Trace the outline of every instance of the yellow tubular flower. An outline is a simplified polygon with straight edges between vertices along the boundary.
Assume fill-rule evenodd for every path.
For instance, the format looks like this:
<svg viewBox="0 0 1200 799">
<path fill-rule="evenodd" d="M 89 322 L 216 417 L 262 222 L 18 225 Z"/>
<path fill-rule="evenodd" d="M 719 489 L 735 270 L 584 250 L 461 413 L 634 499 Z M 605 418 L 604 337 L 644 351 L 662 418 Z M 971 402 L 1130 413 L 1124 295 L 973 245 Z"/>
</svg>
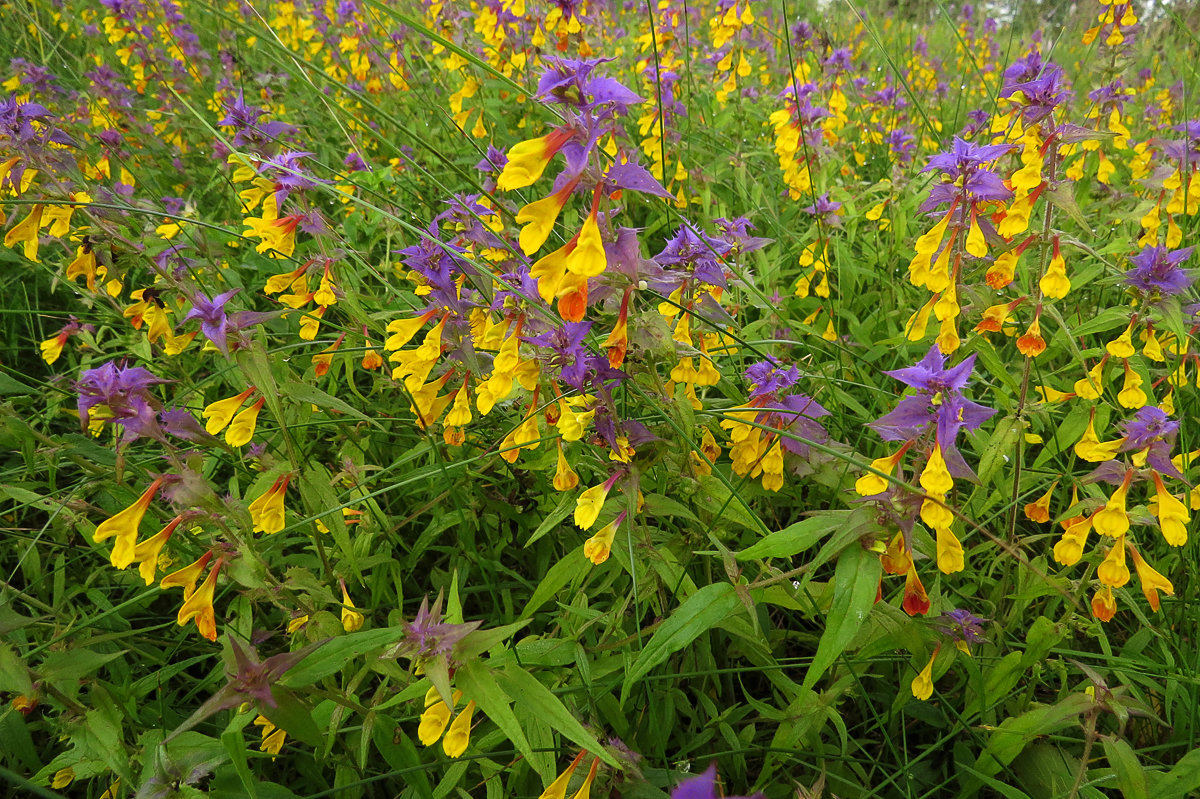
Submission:
<svg viewBox="0 0 1200 799">
<path fill-rule="evenodd" d="M 150 538 L 136 544 L 133 552 L 132 563 L 139 563 L 139 573 L 147 586 L 152 585 L 155 580 L 158 559 L 162 549 L 184 517 L 179 514 L 156 534 Z"/>
<path fill-rule="evenodd" d="M 557 776 L 555 780 L 542 792 L 539 799 L 565 799 L 566 793 L 569 783 L 574 771 L 585 755 L 585 751 L 581 751 L 563 772 Z"/>
<path fill-rule="evenodd" d="M 252 531 L 273 534 L 282 530 L 285 525 L 285 515 L 284 498 L 291 475 L 284 475 L 276 479 L 273 486 L 249 504 L 248 508 L 254 526 Z"/>
<path fill-rule="evenodd" d="M 286 735 L 285 731 L 277 727 L 264 716 L 260 715 L 254 719 L 253 724 L 262 727 L 260 750 L 271 755 L 273 761 L 280 752 L 285 741 Z"/>
<path fill-rule="evenodd" d="M 1130 578 L 1130 573 L 1125 562 L 1125 553 L 1124 538 L 1122 537 L 1112 546 L 1105 558 L 1097 568 L 1097 577 L 1103 585 L 1114 587 L 1120 587 L 1126 584 Z"/>
<path fill-rule="evenodd" d="M 505 166 L 497 180 L 497 188 L 502 192 L 529 186 L 539 179 L 552 157 L 571 136 L 570 131 L 556 130 L 544 136 L 520 142 L 509 149 Z"/>
<path fill-rule="evenodd" d="M 213 601 L 216 583 L 223 561 L 218 559 L 201 585 L 186 598 L 178 613 L 177 624 L 182 627 L 194 618 L 197 628 L 201 635 L 211 641 L 215 641 L 217 637 Z"/>
<path fill-rule="evenodd" d="M 928 662 L 918 675 L 914 678 L 911 684 L 911 688 L 913 696 L 918 699 L 924 701 L 928 700 L 932 696 L 933 690 L 933 686 L 932 669 L 940 648 L 940 644 L 934 650 Z"/>
<path fill-rule="evenodd" d="M 1091 400 L 1099 399 L 1103 390 L 1103 383 L 1102 379 L 1105 360 L 1103 359 L 1087 372 L 1087 377 L 1075 382 L 1074 391 L 1081 398 Z"/>
<path fill-rule="evenodd" d="M 1105 506 L 1094 515 L 1092 523 L 1097 533 L 1115 538 L 1122 536 L 1128 531 L 1130 525 L 1128 516 L 1125 509 L 1127 492 L 1133 475 L 1133 469 L 1128 469 L 1125 474 L 1123 481 L 1108 500 Z"/>
<path fill-rule="evenodd" d="M 574 513 L 574 523 L 581 529 L 589 529 L 595 522 L 599 515 L 611 486 L 611 482 L 606 482 L 586 489 L 577 499 L 577 504 Z"/>
<path fill-rule="evenodd" d="M 593 759 L 588 774 L 583 783 L 573 796 L 573 799 L 590 799 L 590 791 L 598 770 L 599 758 L 597 757 Z"/>
<path fill-rule="evenodd" d="M 1133 322 L 1131 322 L 1124 332 L 1116 339 L 1110 342 L 1106 346 L 1106 351 L 1113 357 L 1126 359 L 1133 356 L 1136 350 L 1132 342 L 1132 336 Z"/>
<path fill-rule="evenodd" d="M 98 543 L 110 537 L 117 537 L 110 558 L 111 562 L 116 568 L 123 569 L 133 561 L 139 526 L 154 496 L 162 484 L 162 478 L 153 482 L 139 498 L 131 505 L 109 519 L 97 526 L 93 534 L 93 541 Z"/>
<path fill-rule="evenodd" d="M 40 204 L 34 204 L 25 219 L 20 222 L 10 229 L 3 240 L 6 247 L 14 247 L 20 243 L 23 248 L 23 253 L 28 260 L 38 262 L 39 232 L 44 207 Z"/>
<path fill-rule="evenodd" d="M 1078 562 L 1082 556 L 1092 525 L 1093 516 L 1088 517 L 1082 517 L 1067 527 L 1059 542 L 1054 545 L 1053 552 L 1054 559 L 1064 566 L 1071 566 Z"/>
<path fill-rule="evenodd" d="M 1025 505 L 1024 512 L 1027 518 L 1038 523 L 1045 523 L 1049 521 L 1049 506 L 1058 483 L 1056 480 L 1047 492 L 1041 497 L 1032 503 Z"/>
<path fill-rule="evenodd" d="M 211 435 L 217 435 L 229 424 L 235 414 L 243 403 L 254 392 L 255 387 L 251 386 L 236 396 L 213 402 L 206 406 L 202 412 L 202 416 L 205 420 L 205 429 Z"/>
<path fill-rule="evenodd" d="M 538 251 L 548 238 L 560 213 L 568 198 L 574 183 L 570 183 L 561 190 L 543 199 L 532 202 L 522 207 L 515 217 L 515 221 L 523 226 L 519 236 L 519 244 L 524 254 L 528 256 Z"/>
<path fill-rule="evenodd" d="M 936 554 L 938 567 L 945 575 L 961 571 L 965 568 L 965 560 L 962 545 L 949 527 L 938 527 L 936 531 Z"/>
<path fill-rule="evenodd" d="M 208 551 L 194 562 L 165 576 L 160 582 L 160 589 L 166 589 L 172 587 L 182 587 L 185 602 L 194 593 L 196 583 L 213 556 L 212 551 Z"/>
<path fill-rule="evenodd" d="M 616 532 L 626 515 L 622 513 L 585 542 L 584 547 L 584 556 L 595 565 L 599 565 L 605 562 L 610 555 Z"/>
<path fill-rule="evenodd" d="M 468 745 L 471 728 L 472 717 L 476 707 L 475 701 L 471 700 L 466 706 L 454 719 L 445 735 L 443 742 L 443 750 L 448 757 L 455 758 L 460 757 L 465 751 Z"/>
<path fill-rule="evenodd" d="M 557 460 L 556 471 L 553 481 L 553 487 L 560 492 L 573 490 L 579 483 L 579 476 L 571 467 L 565 456 L 561 437 L 557 444 Z"/>
<path fill-rule="evenodd" d="M 237 413 L 226 431 L 224 436 L 226 443 L 232 447 L 241 447 L 248 443 L 252 438 L 256 428 L 258 415 L 265 402 L 265 397 L 260 397 L 255 403 Z"/>
<path fill-rule="evenodd" d="M 1187 523 L 1190 519 L 1190 515 L 1186 506 L 1172 494 L 1168 491 L 1157 472 L 1152 472 L 1156 490 L 1156 510 L 1162 534 L 1169 545 L 1174 546 L 1183 546 L 1188 540 Z"/>
<path fill-rule="evenodd" d="M 424 746 L 431 746 L 439 740 L 449 723 L 453 708 L 442 699 L 436 687 L 431 687 L 427 693 L 425 699 L 426 708 L 420 719 L 418 731 L 418 738 Z M 454 691 L 451 700 L 456 705 L 462 696 L 462 691 Z"/>
<path fill-rule="evenodd" d="M 344 582 L 342 582 L 341 586 L 343 601 L 342 600 L 341 621 L 344 631 L 348 633 L 355 632 L 361 628 L 365 620 L 364 615 L 356 610 L 354 604 L 350 598 Z"/>
<path fill-rule="evenodd" d="M 953 479 L 949 473 L 939 444 L 936 443 L 928 459 L 926 466 L 919 479 L 920 484 L 928 493 L 936 495 L 944 495 L 953 489 Z"/>
<path fill-rule="evenodd" d="M 1126 545 L 1133 560 L 1136 572 L 1143 592 L 1153 611 L 1158 612 L 1160 605 L 1159 590 L 1170 596 L 1174 596 L 1174 589 L 1172 583 L 1148 564 L 1140 555 L 1132 543 L 1127 541 Z"/>
<path fill-rule="evenodd" d="M 1083 436 L 1074 448 L 1075 454 L 1083 460 L 1094 463 L 1110 460 L 1115 457 L 1123 443 L 1123 438 L 1107 442 L 1100 441 L 1094 427 L 1094 416 L 1089 421 L 1088 426 Z"/>
<path fill-rule="evenodd" d="M 596 218 L 596 211 L 594 207 L 592 212 L 585 221 L 576 239 L 576 246 L 565 261 L 566 269 L 573 274 L 582 277 L 594 277 L 604 272 L 607 266 L 606 254 Z"/>
</svg>

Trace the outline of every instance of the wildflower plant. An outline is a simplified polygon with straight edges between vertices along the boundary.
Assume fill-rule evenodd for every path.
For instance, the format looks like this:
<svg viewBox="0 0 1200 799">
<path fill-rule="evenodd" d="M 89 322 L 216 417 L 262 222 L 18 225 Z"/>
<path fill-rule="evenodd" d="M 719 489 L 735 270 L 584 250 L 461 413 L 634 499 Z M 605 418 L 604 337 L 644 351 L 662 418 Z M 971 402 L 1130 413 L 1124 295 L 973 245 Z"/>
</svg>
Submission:
<svg viewBox="0 0 1200 799">
<path fill-rule="evenodd" d="M 67 2 L 15 7 L 0 75 L 1 436 L 6 544 L 0 548 L 0 777 L 28 790 L 109 798 L 190 795 L 500 796 L 892 796 L 1028 792 L 1032 773 L 1063 795 L 1185 796 L 1195 789 L 1194 583 L 1199 305 L 1193 288 L 1200 174 L 1192 18 L 1184 4 L 1086 3 L 1053 17 L 993 5 L 878 11 L 727 0 L 619 4 L 572 0 L 279 3 Z"/>
</svg>

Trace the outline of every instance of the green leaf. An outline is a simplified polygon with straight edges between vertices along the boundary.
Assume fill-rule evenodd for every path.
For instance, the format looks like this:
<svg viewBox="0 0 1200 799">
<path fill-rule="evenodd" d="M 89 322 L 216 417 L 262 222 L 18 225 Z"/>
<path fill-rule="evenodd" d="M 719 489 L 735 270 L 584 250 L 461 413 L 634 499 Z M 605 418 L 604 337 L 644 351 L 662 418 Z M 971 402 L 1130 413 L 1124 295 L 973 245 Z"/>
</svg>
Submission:
<svg viewBox="0 0 1200 799">
<path fill-rule="evenodd" d="M 33 694 L 32 682 L 27 668 L 22 660 L 8 643 L 0 641 L 0 691 L 28 696 Z"/>
<path fill-rule="evenodd" d="M 285 685 L 295 688 L 307 686 L 338 672 L 351 660 L 371 651 L 385 647 L 403 637 L 406 631 L 400 627 L 362 630 L 332 639 L 284 673 L 281 682 Z"/>
<path fill-rule="evenodd" d="M 310 461 L 300 476 L 300 487 L 303 500 L 310 516 L 322 518 L 341 554 L 346 560 L 350 568 L 356 575 L 361 573 L 356 552 L 353 546 L 343 517 L 340 511 L 343 503 L 339 501 L 330 482 L 331 478 L 329 471 L 321 464 Z"/>
<path fill-rule="evenodd" d="M 1054 705 L 1036 705 L 1021 715 L 1005 719 L 992 733 L 984 750 L 976 761 L 975 769 L 988 776 L 994 775 L 1013 761 L 1029 743 L 1041 735 L 1045 735 L 1077 722 L 1078 716 L 1088 710 L 1094 700 L 1083 694 L 1072 694 Z M 963 795 L 975 795 L 964 789 Z"/>
<path fill-rule="evenodd" d="M 555 771 L 553 759 L 547 753 L 535 752 L 526 737 L 521 725 L 512 710 L 510 700 L 500 687 L 492 673 L 482 661 L 476 659 L 467 662 L 455 672 L 455 685 L 462 690 L 466 699 L 475 701 L 482 711 L 516 747 L 545 781 L 553 778 Z"/>
<path fill-rule="evenodd" d="M 644 496 L 645 504 L 644 511 L 653 517 L 670 516 L 682 518 L 692 522 L 700 522 L 692 511 L 674 499 L 658 494 L 648 494 Z M 686 406 L 690 409 L 690 403 Z"/>
<path fill-rule="evenodd" d="M 822 675 L 836 660 L 855 636 L 870 612 L 876 598 L 882 566 L 877 556 L 859 546 L 852 545 L 842 552 L 835 567 L 833 599 L 826 623 L 826 628 L 819 641 L 816 653 L 803 682 L 804 687 L 811 688 Z"/>
<path fill-rule="evenodd" d="M 776 557 L 790 557 L 806 550 L 817 542 L 831 530 L 844 523 L 850 511 L 829 511 L 797 522 L 780 531 L 771 533 L 744 550 L 735 554 L 736 560 L 746 560 Z"/>
<path fill-rule="evenodd" d="M 241 727 L 234 729 L 227 729 L 220 738 L 225 750 L 228 754 L 240 782 L 246 793 L 253 799 L 258 799 L 257 784 L 249 768 L 246 751 L 247 745 Z M 236 720 L 230 723 L 237 724 Z"/>
<path fill-rule="evenodd" d="M 1154 777 L 1152 786 L 1155 799 L 1182 799 L 1193 796 L 1200 788 L 1200 749 L 1193 749 L 1181 758 L 1165 775 L 1150 774 L 1146 775 Z"/>
<path fill-rule="evenodd" d="M 310 709 L 288 689 L 281 685 L 274 685 L 270 691 L 276 702 L 276 706 L 272 708 L 264 703 L 260 710 L 265 717 L 293 737 L 317 749 L 321 748 L 324 743 L 322 735 L 311 715 Z"/>
<path fill-rule="evenodd" d="M 405 732 L 404 727 L 391 717 L 379 713 L 372 731 L 372 740 L 376 748 L 395 773 L 396 777 L 404 779 L 407 788 L 412 789 L 420 799 L 432 799 L 432 788 L 416 747 Z"/>
<path fill-rule="evenodd" d="M 733 493 L 719 477 L 710 474 L 698 477 L 699 489 L 694 497 L 697 505 L 717 518 L 733 522 L 753 531 L 764 531 L 768 528 L 748 510 L 739 496 Z"/>
<path fill-rule="evenodd" d="M 49 653 L 37 670 L 43 678 L 52 682 L 77 680 L 93 673 L 109 662 L 125 654 L 124 650 L 114 653 L 103 654 L 87 649 L 77 648 L 65 651 Z"/>
<path fill-rule="evenodd" d="M 528 547 L 555 528 L 573 512 L 576 504 L 576 497 L 570 492 L 564 493 L 555 509 L 545 517 L 523 546 Z"/>
<path fill-rule="evenodd" d="M 672 654 L 680 650 L 730 615 L 740 603 L 733 585 L 723 582 L 704 586 L 688 597 L 656 631 L 627 672 L 622 686 L 621 701 L 623 705 L 634 683 L 664 661 Z"/>
<path fill-rule="evenodd" d="M 468 634 L 454 647 L 453 656 L 455 660 L 464 661 L 478 656 L 515 634 L 529 623 L 531 619 L 523 619 L 511 624 L 489 629 L 477 630 Z"/>
<path fill-rule="evenodd" d="M 295 381 L 289 381 L 282 386 L 281 390 L 284 395 L 300 402 L 309 403 L 325 409 L 332 409 L 357 419 L 369 422 L 377 428 L 383 430 L 382 426 L 373 419 L 344 401 L 313 386 Z"/>
<path fill-rule="evenodd" d="M 19 381 L 5 373 L 0 373 L 0 395 L 32 394 L 37 390 Z"/>
<path fill-rule="evenodd" d="M 565 585 L 589 570 L 593 564 L 582 555 L 582 546 L 578 550 L 570 552 L 549 569 L 531 596 L 521 613 L 521 618 L 529 618 L 556 595 Z"/>
<path fill-rule="evenodd" d="M 1106 758 L 1116 774 L 1117 784 L 1126 799 L 1149 799 L 1149 793 L 1145 771 L 1136 754 L 1127 742 L 1119 738 L 1104 736 L 1102 740 Z"/>
<path fill-rule="evenodd" d="M 526 670 L 510 664 L 502 671 L 496 672 L 494 676 L 504 691 L 513 701 L 521 717 L 539 719 L 579 746 L 599 757 L 608 765 L 619 768 L 618 763 L 596 739 L 591 735 L 554 694 Z"/>
</svg>

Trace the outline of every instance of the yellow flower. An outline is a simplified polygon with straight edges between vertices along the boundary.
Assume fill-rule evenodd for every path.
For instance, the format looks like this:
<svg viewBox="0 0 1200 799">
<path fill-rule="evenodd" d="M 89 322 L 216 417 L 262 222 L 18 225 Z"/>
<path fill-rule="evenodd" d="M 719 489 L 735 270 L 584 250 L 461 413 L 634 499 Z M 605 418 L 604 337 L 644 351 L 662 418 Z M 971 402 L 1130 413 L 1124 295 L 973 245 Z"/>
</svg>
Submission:
<svg viewBox="0 0 1200 799">
<path fill-rule="evenodd" d="M 579 476 L 572 468 L 566 459 L 561 438 L 556 445 L 558 450 L 556 471 L 553 481 L 553 487 L 558 491 L 569 491 L 577 487 L 579 483 Z"/>
<path fill-rule="evenodd" d="M 1099 399 L 1103 390 L 1102 376 L 1105 363 L 1105 359 L 1101 359 L 1093 368 L 1088 371 L 1087 377 L 1075 382 L 1074 391 L 1080 398 L 1092 400 Z"/>
<path fill-rule="evenodd" d="M 1133 473 L 1131 469 L 1126 471 L 1123 481 L 1107 501 L 1106 505 L 1095 514 L 1092 520 L 1093 527 L 1100 534 L 1115 538 L 1124 535 L 1129 529 L 1129 519 L 1125 509 L 1126 497 Z"/>
<path fill-rule="evenodd" d="M 284 497 L 291 475 L 284 475 L 276 479 L 273 486 L 249 504 L 248 509 L 251 515 L 254 532 L 277 533 L 285 527 L 285 516 Z"/>
<path fill-rule="evenodd" d="M 552 157 L 572 135 L 568 130 L 556 130 L 544 136 L 520 142 L 509 149 L 505 166 L 497 180 L 497 188 L 503 192 L 528 186 L 539 179 Z"/>
<path fill-rule="evenodd" d="M 962 545 L 949 527 L 937 527 L 936 532 L 936 554 L 938 567 L 945 575 L 961 571 L 966 567 Z"/>
<path fill-rule="evenodd" d="M 5 236 L 4 243 L 5 247 L 14 247 L 18 244 L 22 244 L 24 254 L 27 259 L 33 261 L 38 261 L 39 231 L 44 207 L 40 204 L 34 204 L 25 219 L 12 227 Z"/>
<path fill-rule="evenodd" d="M 1141 388 L 1144 381 L 1141 376 L 1135 369 L 1131 368 L 1127 360 L 1125 366 L 1125 378 L 1122 390 L 1118 393 L 1117 400 L 1123 407 L 1131 409 L 1141 408 L 1147 404 L 1147 395 Z"/>
<path fill-rule="evenodd" d="M 611 482 L 607 482 L 586 489 L 577 499 L 577 504 L 574 513 L 574 523 L 581 529 L 589 529 L 595 522 L 599 515 L 611 486 Z"/>
<path fill-rule="evenodd" d="M 197 628 L 201 635 L 211 641 L 215 641 L 217 637 L 213 601 L 218 574 L 224 561 L 218 559 L 201 585 L 186 598 L 177 615 L 177 624 L 182 627 L 194 618 Z"/>
<path fill-rule="evenodd" d="M 152 585 L 155 581 L 157 567 L 160 554 L 162 549 L 184 517 L 179 514 L 153 536 L 136 544 L 133 551 L 131 563 L 139 563 L 139 573 L 147 586 Z"/>
<path fill-rule="evenodd" d="M 584 545 L 584 555 L 595 565 L 599 565 L 605 562 L 609 557 L 616 532 L 626 515 L 622 513 L 586 541 Z"/>
<path fill-rule="evenodd" d="M 1097 568 L 1097 577 L 1103 585 L 1114 587 L 1120 587 L 1126 584 L 1130 578 L 1130 574 L 1125 562 L 1125 556 L 1124 537 L 1120 537 L 1111 548 L 1108 554 Z"/>
<path fill-rule="evenodd" d="M 1094 427 L 1094 413 L 1082 438 L 1075 444 L 1074 453 L 1083 460 L 1094 463 L 1110 460 L 1115 457 L 1124 442 L 1123 438 L 1105 442 L 1100 441 Z"/>
<path fill-rule="evenodd" d="M 442 699 L 436 687 L 430 687 L 425 697 L 425 710 L 420 718 L 418 733 L 418 738 L 424 746 L 430 746 L 438 741 L 449 723 L 453 708 Z M 457 704 L 462 695 L 462 691 L 454 691 L 451 698 L 452 703 Z"/>
<path fill-rule="evenodd" d="M 49 339 L 42 341 L 39 345 L 42 359 L 49 365 L 53 364 L 60 358 L 65 345 L 69 337 L 69 333 L 64 330 Z"/>
<path fill-rule="evenodd" d="M 1044 495 L 1035 501 L 1024 506 L 1024 512 L 1027 518 L 1038 523 L 1045 523 L 1049 521 L 1049 506 L 1058 483 L 1056 480 Z"/>
<path fill-rule="evenodd" d="M 213 555 L 212 551 L 208 551 L 194 562 L 165 576 L 160 582 L 160 588 L 165 589 L 172 587 L 182 587 L 185 602 L 195 592 L 195 586 L 201 574 L 210 561 Z"/>
<path fill-rule="evenodd" d="M 461 712 L 455 717 L 443 739 L 443 750 L 448 757 L 455 758 L 461 756 L 465 751 L 468 745 L 471 728 L 472 717 L 476 707 L 475 701 L 471 700 Z"/>
<path fill-rule="evenodd" d="M 51 783 L 52 788 L 58 790 L 66 787 L 75 779 L 75 774 L 72 767 L 68 766 L 57 771 L 53 776 Z"/>
<path fill-rule="evenodd" d="M 940 648 L 940 644 L 934 650 L 927 664 L 913 680 L 911 684 L 911 690 L 914 697 L 920 700 L 925 701 L 931 697 L 933 692 L 933 686 L 932 669 Z"/>
<path fill-rule="evenodd" d="M 953 487 L 953 480 L 947 469 L 939 444 L 936 443 L 928 459 L 926 466 L 919 479 L 920 484 L 929 494 L 941 496 L 949 492 Z"/>
<path fill-rule="evenodd" d="M 341 622 L 344 630 L 349 633 L 355 632 L 361 628 L 365 620 L 364 615 L 356 610 L 354 604 L 350 598 L 346 587 L 343 580 L 341 587 L 343 599 L 342 603 Z"/>
<path fill-rule="evenodd" d="M 256 428 L 258 415 L 265 402 L 265 397 L 260 397 L 255 403 L 237 413 L 225 433 L 225 441 L 232 447 L 240 447 L 248 443 L 252 438 Z"/>
<path fill-rule="evenodd" d="M 1163 536 L 1170 546 L 1183 546 L 1188 540 L 1187 523 L 1190 519 L 1190 515 L 1186 506 L 1172 494 L 1166 488 L 1157 472 L 1152 472 L 1156 490 L 1156 511 Z"/>
<path fill-rule="evenodd" d="M 412 339 L 415 335 L 436 313 L 436 309 L 431 309 L 421 316 L 410 318 L 393 320 L 387 324 L 387 332 L 391 334 L 385 342 L 385 348 L 390 351 L 399 350 Z"/>
<path fill-rule="evenodd" d="M 202 416 L 205 420 L 206 431 L 211 435 L 217 435 L 229 424 L 235 414 L 246 399 L 254 392 L 255 388 L 252 386 L 236 396 L 216 401 L 206 406 L 202 412 Z"/>
<path fill-rule="evenodd" d="M 1175 593 L 1172 583 L 1148 564 L 1140 555 L 1130 542 L 1125 542 L 1129 549 L 1142 590 L 1153 611 L 1158 612 L 1160 605 L 1158 591 L 1162 591 L 1171 597 Z"/>
<path fill-rule="evenodd" d="M 1064 257 L 1059 253 L 1058 239 L 1055 238 L 1053 246 L 1054 255 L 1048 266 L 1047 271 L 1040 280 L 1039 287 L 1044 295 L 1052 299 L 1060 299 L 1066 296 L 1070 289 L 1071 283 L 1067 276 Z"/>
<path fill-rule="evenodd" d="M 252 723 L 262 727 L 260 750 L 270 754 L 273 761 L 281 750 L 286 738 L 285 730 L 276 727 L 273 723 L 264 716 L 258 715 Z"/>
<path fill-rule="evenodd" d="M 594 208 L 592 212 L 586 219 L 576 239 L 576 246 L 565 260 L 565 266 L 568 271 L 580 277 L 594 277 L 605 271 L 607 262 L 603 243 L 596 218 L 596 212 Z"/>
<path fill-rule="evenodd" d="M 162 477 L 155 480 L 135 502 L 112 517 L 98 525 L 93 534 L 93 541 L 98 543 L 111 537 L 117 537 L 110 559 L 115 568 L 123 569 L 132 562 L 139 526 L 153 498 L 162 484 Z"/>
<path fill-rule="evenodd" d="M 519 224 L 524 225 L 519 236 L 519 244 L 524 254 L 528 256 L 540 249 L 549 236 L 558 217 L 570 194 L 576 180 L 546 198 L 529 203 L 519 210 L 514 220 Z"/>
<path fill-rule="evenodd" d="M 1067 527 L 1060 540 L 1053 548 L 1054 560 L 1064 566 L 1071 566 L 1078 562 L 1082 556 L 1092 525 L 1094 514 L 1090 517 L 1082 517 Z"/>
<path fill-rule="evenodd" d="M 1092 600 L 1092 609 L 1095 616 L 1102 621 L 1106 622 L 1112 619 L 1117 609 L 1115 596 L 1114 598 L 1111 587 L 1105 585 L 1101 590 L 1097 591 Z"/>
<path fill-rule="evenodd" d="M 569 783 L 574 771 L 587 752 L 581 751 L 563 772 L 557 776 L 555 780 L 542 792 L 539 799 L 565 799 L 566 793 Z"/>
<path fill-rule="evenodd" d="M 1106 346 L 1106 351 L 1114 357 L 1121 358 L 1128 358 L 1133 356 L 1136 350 L 1132 342 L 1132 336 L 1133 322 L 1131 322 L 1124 332 L 1116 339 L 1110 342 Z"/>
</svg>

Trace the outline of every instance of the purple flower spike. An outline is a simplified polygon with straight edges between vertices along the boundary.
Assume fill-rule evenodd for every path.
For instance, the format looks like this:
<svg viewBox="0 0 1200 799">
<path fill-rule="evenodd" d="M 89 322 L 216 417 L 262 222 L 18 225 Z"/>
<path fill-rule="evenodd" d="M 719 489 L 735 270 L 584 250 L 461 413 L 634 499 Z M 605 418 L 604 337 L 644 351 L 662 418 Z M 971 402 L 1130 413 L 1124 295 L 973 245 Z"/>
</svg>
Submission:
<svg viewBox="0 0 1200 799">
<path fill-rule="evenodd" d="M 194 319 L 200 320 L 202 333 L 224 354 L 228 356 L 228 347 L 229 321 L 224 309 L 226 303 L 241 290 L 236 288 L 221 294 L 210 300 L 203 294 L 198 292 L 192 299 L 193 307 L 183 319 L 185 323 Z"/>
<path fill-rule="evenodd" d="M 909 441 L 934 429 L 951 474 L 957 477 L 969 477 L 973 474 L 954 445 L 960 429 L 976 430 L 996 411 L 964 398 L 962 391 L 971 376 L 975 360 L 973 354 L 955 367 L 945 368 L 945 357 L 936 344 L 916 366 L 885 372 L 918 392 L 901 400 L 895 409 L 869 425 L 886 441 Z"/>
<path fill-rule="evenodd" d="M 720 799 L 717 782 L 717 773 L 715 764 L 710 764 L 706 770 L 697 776 L 682 781 L 671 793 L 671 799 Z M 760 799 L 764 794 L 757 793 L 750 797 L 725 797 L 725 799 Z"/>
<path fill-rule="evenodd" d="M 108 411 L 100 417 L 123 428 L 123 440 L 130 441 L 142 436 L 147 436 L 162 440 L 163 435 L 155 417 L 160 404 L 149 392 L 151 386 L 169 381 L 158 378 L 146 369 L 139 367 L 119 367 L 112 361 L 84 372 L 75 386 L 79 395 L 78 408 L 81 422 L 85 429 L 91 420 L 90 412 L 99 405 Z"/>
<path fill-rule="evenodd" d="M 1171 420 L 1165 412 L 1156 407 L 1146 406 L 1137 410 L 1132 418 L 1123 422 L 1122 429 L 1125 439 L 1120 451 L 1125 452 L 1147 450 L 1146 463 L 1157 472 L 1179 478 L 1183 477 L 1171 461 L 1171 453 L 1180 425 L 1178 421 Z"/>
<path fill-rule="evenodd" d="M 1193 247 L 1170 251 L 1160 246 L 1147 246 L 1141 252 L 1130 259 L 1135 268 L 1129 271 L 1125 278 L 1125 282 L 1149 296 L 1170 297 L 1184 293 L 1191 287 L 1192 277 L 1180 265 L 1192 255 Z"/>
</svg>

